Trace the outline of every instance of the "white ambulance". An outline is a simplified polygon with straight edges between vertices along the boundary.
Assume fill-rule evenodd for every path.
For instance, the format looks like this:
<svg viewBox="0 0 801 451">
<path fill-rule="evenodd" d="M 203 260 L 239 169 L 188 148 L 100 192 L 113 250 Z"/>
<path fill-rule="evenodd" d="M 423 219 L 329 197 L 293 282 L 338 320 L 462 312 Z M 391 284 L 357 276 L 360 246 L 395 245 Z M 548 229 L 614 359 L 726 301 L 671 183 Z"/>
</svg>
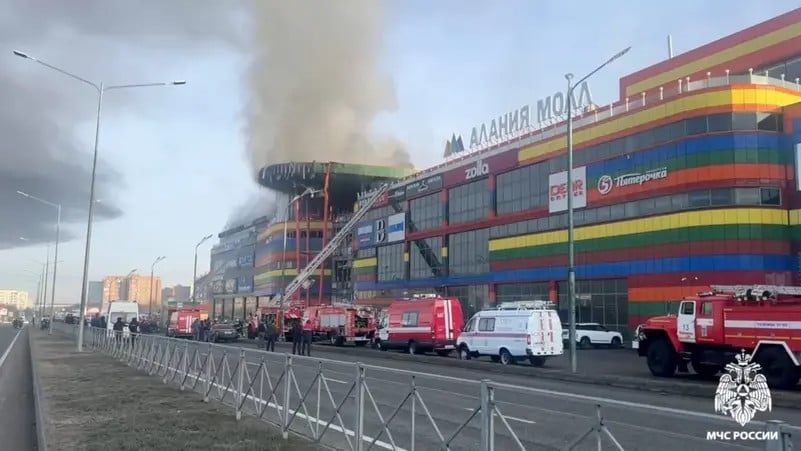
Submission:
<svg viewBox="0 0 801 451">
<path fill-rule="evenodd" d="M 543 301 L 506 302 L 496 308 L 480 311 L 471 318 L 458 338 L 457 347 L 461 359 L 468 359 L 487 355 L 494 361 L 506 365 L 527 359 L 533 366 L 543 366 L 548 357 L 562 355 L 564 351 L 561 322 L 554 304 Z"/>
</svg>

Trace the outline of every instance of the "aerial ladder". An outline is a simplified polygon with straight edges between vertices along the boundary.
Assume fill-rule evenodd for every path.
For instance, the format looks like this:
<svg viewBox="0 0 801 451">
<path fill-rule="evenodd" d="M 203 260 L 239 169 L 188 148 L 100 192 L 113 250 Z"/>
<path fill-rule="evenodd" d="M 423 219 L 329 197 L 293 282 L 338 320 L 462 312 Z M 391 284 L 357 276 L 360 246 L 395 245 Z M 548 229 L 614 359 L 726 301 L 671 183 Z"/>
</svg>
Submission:
<svg viewBox="0 0 801 451">
<path fill-rule="evenodd" d="M 283 292 L 279 298 L 279 302 L 284 306 L 284 301 L 290 298 L 298 289 L 302 287 L 315 270 L 317 270 L 324 261 L 331 256 L 338 247 L 346 240 L 349 233 L 356 225 L 368 212 L 373 205 L 389 190 L 390 184 L 386 183 L 379 187 L 376 191 L 361 204 L 358 209 L 350 219 L 332 239 L 327 244 L 285 288 Z"/>
</svg>

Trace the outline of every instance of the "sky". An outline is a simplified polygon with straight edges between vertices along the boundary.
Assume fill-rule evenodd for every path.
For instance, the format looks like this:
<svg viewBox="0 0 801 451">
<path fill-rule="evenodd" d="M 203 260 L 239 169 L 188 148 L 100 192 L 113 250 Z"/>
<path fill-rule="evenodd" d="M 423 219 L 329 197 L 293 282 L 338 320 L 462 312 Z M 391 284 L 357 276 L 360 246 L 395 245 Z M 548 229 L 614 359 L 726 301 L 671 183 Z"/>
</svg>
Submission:
<svg viewBox="0 0 801 451">
<path fill-rule="evenodd" d="M 797 4 L 790 0 L 710 2 L 679 0 L 666 4 L 628 0 L 606 2 L 405 0 L 375 2 L 367 9 L 363 0 L 343 0 L 338 11 L 319 11 L 320 2 L 177 0 L 82 0 L 78 9 L 73 2 L 6 0 L 0 6 L 0 190 L 0 288 L 35 291 L 38 275 L 55 238 L 56 209 L 16 195 L 17 189 L 62 205 L 61 241 L 55 298 L 57 303 L 79 302 L 97 101 L 94 88 L 11 53 L 16 49 L 93 82 L 111 85 L 186 80 L 187 85 L 106 91 L 101 119 L 95 217 L 90 258 L 90 281 L 133 270 L 148 275 L 157 256 L 167 257 L 155 269 L 165 285 L 191 284 L 194 246 L 204 235 L 219 233 L 245 210 L 267 208 L 271 198 L 253 181 L 257 166 L 288 157 L 275 149 L 278 142 L 317 148 L 320 142 L 334 143 L 317 161 L 357 143 L 364 154 L 386 152 L 396 161 L 407 157 L 418 169 L 440 163 L 445 140 L 456 132 L 468 140 L 472 126 L 564 89 L 564 73 L 584 74 L 626 46 L 633 50 L 589 80 L 594 102 L 604 104 L 618 99 L 618 78 L 667 58 L 666 36 L 671 34 L 676 55 L 793 9 Z M 200 248 L 198 274 L 208 271 L 211 241 Z"/>
</svg>

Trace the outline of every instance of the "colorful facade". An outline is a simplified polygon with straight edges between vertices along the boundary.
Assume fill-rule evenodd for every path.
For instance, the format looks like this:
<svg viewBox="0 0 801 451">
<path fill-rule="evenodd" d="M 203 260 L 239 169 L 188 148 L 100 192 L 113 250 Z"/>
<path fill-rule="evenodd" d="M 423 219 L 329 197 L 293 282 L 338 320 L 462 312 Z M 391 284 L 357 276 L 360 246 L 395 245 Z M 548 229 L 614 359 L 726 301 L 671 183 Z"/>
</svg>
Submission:
<svg viewBox="0 0 801 451">
<path fill-rule="evenodd" d="M 795 163 L 801 135 L 801 8 L 620 79 L 621 100 L 611 105 L 581 112 L 574 122 L 574 165 L 575 246 L 579 321 L 600 322 L 626 333 L 648 317 L 665 313 L 682 297 L 716 284 L 747 283 L 797 284 L 801 214 Z M 397 295 L 404 292 L 437 290 L 461 298 L 466 315 L 498 301 L 539 298 L 558 302 L 561 315 L 566 319 L 567 233 L 566 139 L 564 121 L 430 169 L 396 184 L 385 200 L 354 233 L 358 253 L 353 265 L 358 298 L 366 299 Z M 396 242 L 387 239 L 389 218 L 403 216 L 404 237 Z"/>
</svg>

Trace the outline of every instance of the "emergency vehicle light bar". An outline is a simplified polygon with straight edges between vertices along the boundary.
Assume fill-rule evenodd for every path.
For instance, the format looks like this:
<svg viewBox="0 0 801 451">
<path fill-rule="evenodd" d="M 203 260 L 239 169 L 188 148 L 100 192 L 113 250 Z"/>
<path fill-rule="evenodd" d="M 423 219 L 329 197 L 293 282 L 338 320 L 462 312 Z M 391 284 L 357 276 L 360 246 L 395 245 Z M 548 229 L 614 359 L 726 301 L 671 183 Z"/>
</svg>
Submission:
<svg viewBox="0 0 801 451">
<path fill-rule="evenodd" d="M 768 291 L 774 294 L 784 295 L 801 296 L 801 287 L 795 286 L 762 285 L 761 285 L 713 285 L 709 287 L 716 292 L 725 292 L 739 294 L 743 294 L 750 289 L 755 296 L 760 296 L 764 291 Z"/>
</svg>

